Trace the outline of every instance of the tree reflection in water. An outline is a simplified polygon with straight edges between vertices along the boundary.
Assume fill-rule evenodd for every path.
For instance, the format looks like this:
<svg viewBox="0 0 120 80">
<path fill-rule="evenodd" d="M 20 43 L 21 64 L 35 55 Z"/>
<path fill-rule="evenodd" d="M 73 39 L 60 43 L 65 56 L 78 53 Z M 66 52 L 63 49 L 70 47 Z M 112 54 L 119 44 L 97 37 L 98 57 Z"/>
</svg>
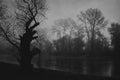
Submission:
<svg viewBox="0 0 120 80">
<path fill-rule="evenodd" d="M 52 59 L 50 59 L 51 57 L 48 59 L 48 58 L 44 61 L 44 65 L 41 65 L 45 67 L 45 68 L 49 68 L 55 70 L 69 71 L 71 72 L 84 74 L 93 75 L 102 76 L 106 76 L 110 77 L 113 76 L 113 64 L 112 60 L 108 59 L 110 60 L 106 59 L 96 59 L 80 58 L 70 58 L 56 57 L 57 58 L 52 57 Z M 49 62 L 49 66 L 48 64 Z"/>
</svg>

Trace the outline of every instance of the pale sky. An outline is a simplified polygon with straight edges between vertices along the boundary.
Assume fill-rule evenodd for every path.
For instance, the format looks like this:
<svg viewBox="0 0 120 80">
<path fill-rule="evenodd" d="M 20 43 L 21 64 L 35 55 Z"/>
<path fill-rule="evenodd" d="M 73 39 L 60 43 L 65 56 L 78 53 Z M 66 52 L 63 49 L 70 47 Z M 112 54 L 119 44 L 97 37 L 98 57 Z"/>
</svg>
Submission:
<svg viewBox="0 0 120 80">
<path fill-rule="evenodd" d="M 62 18 L 66 18 L 71 17 L 76 20 L 77 20 L 76 16 L 81 12 L 79 11 L 84 11 L 88 9 L 89 8 L 97 8 L 101 10 L 106 18 L 107 19 L 110 21 L 120 22 L 120 15 L 119 17 L 120 11 L 120 0 L 46 0 L 48 5 L 46 6 L 48 6 L 48 10 L 46 14 L 46 15 L 48 19 L 46 19 L 46 21 L 49 26 L 53 24 L 54 20 Z M 13 5 L 13 2 L 10 2 L 15 0 L 6 0 L 9 5 Z"/>
<path fill-rule="evenodd" d="M 47 27 L 45 28 L 49 31 L 47 32 L 51 31 L 49 29 L 53 24 L 54 26 L 54 21 L 58 19 L 64 18 L 68 18 L 70 17 L 74 19 L 76 21 L 78 20 L 76 16 L 81 12 L 79 11 L 84 11 L 88 9 L 89 8 L 97 8 L 101 10 L 107 21 L 108 20 L 110 22 L 120 22 L 120 15 L 119 17 L 120 11 L 120 0 L 47 0 L 47 4 L 48 10 L 46 14 L 47 19 L 44 21 L 44 25 L 42 26 Z M 15 0 L 6 0 L 8 4 L 9 5 L 13 5 L 13 2 L 10 2 Z M 109 32 L 105 31 L 105 34 L 108 35 L 108 33 Z M 13 9 L 12 7 L 11 9 Z"/>
<path fill-rule="evenodd" d="M 80 11 L 84 11 L 88 9 L 89 8 L 99 8 L 103 13 L 107 20 L 108 19 L 109 21 L 113 21 L 118 22 L 120 21 L 120 15 L 119 17 L 120 11 L 120 0 L 47 0 L 48 2 L 47 1 L 48 7 L 47 16 L 48 18 L 47 23 L 50 25 L 54 24 L 52 22 L 57 19 L 62 18 L 72 17 L 73 19 L 77 20 L 76 15 L 80 13 Z"/>
</svg>

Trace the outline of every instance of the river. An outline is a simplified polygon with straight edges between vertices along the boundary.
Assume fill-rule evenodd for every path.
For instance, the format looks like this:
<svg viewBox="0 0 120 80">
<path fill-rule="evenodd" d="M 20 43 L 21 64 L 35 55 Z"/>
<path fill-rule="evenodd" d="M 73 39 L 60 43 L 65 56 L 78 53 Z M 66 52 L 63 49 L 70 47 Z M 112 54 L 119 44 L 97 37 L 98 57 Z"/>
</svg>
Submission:
<svg viewBox="0 0 120 80">
<path fill-rule="evenodd" d="M 104 58 L 94 58 L 78 57 L 70 57 L 72 58 L 68 57 L 69 58 L 65 57 L 60 57 L 53 56 L 49 57 L 48 59 L 48 57 L 41 62 L 41 66 L 45 68 L 48 68 L 54 70 L 55 70 L 69 71 L 70 72 L 83 74 L 87 75 L 91 75 L 104 76 L 111 77 L 115 76 L 113 77 L 118 77 L 120 76 L 119 73 L 116 73 L 116 69 L 119 70 L 114 64 L 114 61 L 113 60 L 109 58 L 110 59 Z"/>
<path fill-rule="evenodd" d="M 41 56 L 40 60 L 39 57 L 35 57 L 33 61 L 34 67 L 38 67 L 37 65 L 39 64 L 40 67 L 45 68 L 51 69 L 54 70 L 66 71 L 70 72 L 83 74 L 88 75 L 106 76 L 109 77 L 118 77 L 120 76 L 120 72 L 119 67 L 120 69 L 119 62 L 116 63 L 117 64 L 116 66 L 114 61 L 112 60 L 114 59 L 106 58 L 95 58 L 79 57 L 64 57 L 48 56 Z M 1 55 L 0 57 L 0 61 L 2 61 L 14 64 L 18 64 L 16 60 L 12 57 L 8 55 Z"/>
</svg>

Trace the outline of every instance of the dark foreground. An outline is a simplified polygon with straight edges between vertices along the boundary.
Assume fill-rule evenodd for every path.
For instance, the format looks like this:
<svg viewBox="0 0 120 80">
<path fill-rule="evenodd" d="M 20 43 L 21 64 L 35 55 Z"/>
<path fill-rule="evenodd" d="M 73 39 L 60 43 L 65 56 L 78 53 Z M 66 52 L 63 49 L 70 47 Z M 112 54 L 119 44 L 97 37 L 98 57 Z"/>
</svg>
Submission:
<svg viewBox="0 0 120 80">
<path fill-rule="evenodd" d="M 46 69 L 35 69 L 31 72 L 25 72 L 23 73 L 19 71 L 19 66 L 11 64 L 5 63 L 0 62 L 0 77 L 2 78 L 6 78 L 10 79 L 11 78 L 21 79 L 25 79 L 29 80 L 27 79 L 42 80 L 120 80 L 119 78 L 115 77 L 110 77 L 112 78 L 108 77 L 103 77 L 97 76 L 87 75 L 77 74 L 68 72 L 58 71 Z"/>
</svg>

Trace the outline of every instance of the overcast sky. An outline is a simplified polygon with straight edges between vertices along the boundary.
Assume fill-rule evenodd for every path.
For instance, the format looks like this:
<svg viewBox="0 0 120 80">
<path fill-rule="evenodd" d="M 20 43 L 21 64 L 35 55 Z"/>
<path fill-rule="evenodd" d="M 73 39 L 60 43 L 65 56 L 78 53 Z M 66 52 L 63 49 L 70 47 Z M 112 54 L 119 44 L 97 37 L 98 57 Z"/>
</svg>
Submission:
<svg viewBox="0 0 120 80">
<path fill-rule="evenodd" d="M 66 18 L 71 17 L 75 19 L 76 20 L 77 20 L 76 15 L 80 13 L 80 11 L 84 11 L 88 9 L 89 8 L 99 8 L 103 13 L 107 20 L 108 19 L 110 21 L 120 22 L 120 15 L 119 17 L 120 11 L 120 0 L 47 0 L 48 7 L 47 16 L 48 19 L 46 21 L 49 26 L 53 24 L 54 20 L 61 18 Z M 14 0 L 5 0 L 9 3 L 7 4 L 13 5 L 13 2 L 10 2 Z"/>
<path fill-rule="evenodd" d="M 101 10 L 106 18 L 107 19 L 110 21 L 114 21 L 116 22 L 120 21 L 120 14 L 119 16 L 120 12 L 120 0 L 48 0 L 47 5 L 48 3 L 48 13 L 47 11 L 48 15 L 47 13 L 48 21 L 47 19 L 48 24 L 52 24 L 53 21 L 59 18 L 64 18 L 71 17 L 75 19 L 77 19 L 76 16 L 76 15 L 80 13 L 80 11 L 84 11 L 89 8 L 97 8 L 101 9 Z"/>
<path fill-rule="evenodd" d="M 120 22 L 120 0 L 47 0 L 47 2 L 48 10 L 46 14 L 47 20 L 46 18 L 45 23 L 44 27 L 45 25 L 48 29 L 46 30 L 50 30 L 49 29 L 54 23 L 54 21 L 58 19 L 71 17 L 72 18 L 75 20 L 77 20 L 77 17 L 76 16 L 81 12 L 79 11 L 84 11 L 88 9 L 89 8 L 97 8 L 101 10 L 106 19 L 110 22 Z M 12 6 L 13 4 L 13 2 L 10 2 L 14 0 L 6 0 L 8 4 L 8 5 Z M 105 31 L 105 34 L 108 35 L 108 33 L 109 32 Z"/>
</svg>

